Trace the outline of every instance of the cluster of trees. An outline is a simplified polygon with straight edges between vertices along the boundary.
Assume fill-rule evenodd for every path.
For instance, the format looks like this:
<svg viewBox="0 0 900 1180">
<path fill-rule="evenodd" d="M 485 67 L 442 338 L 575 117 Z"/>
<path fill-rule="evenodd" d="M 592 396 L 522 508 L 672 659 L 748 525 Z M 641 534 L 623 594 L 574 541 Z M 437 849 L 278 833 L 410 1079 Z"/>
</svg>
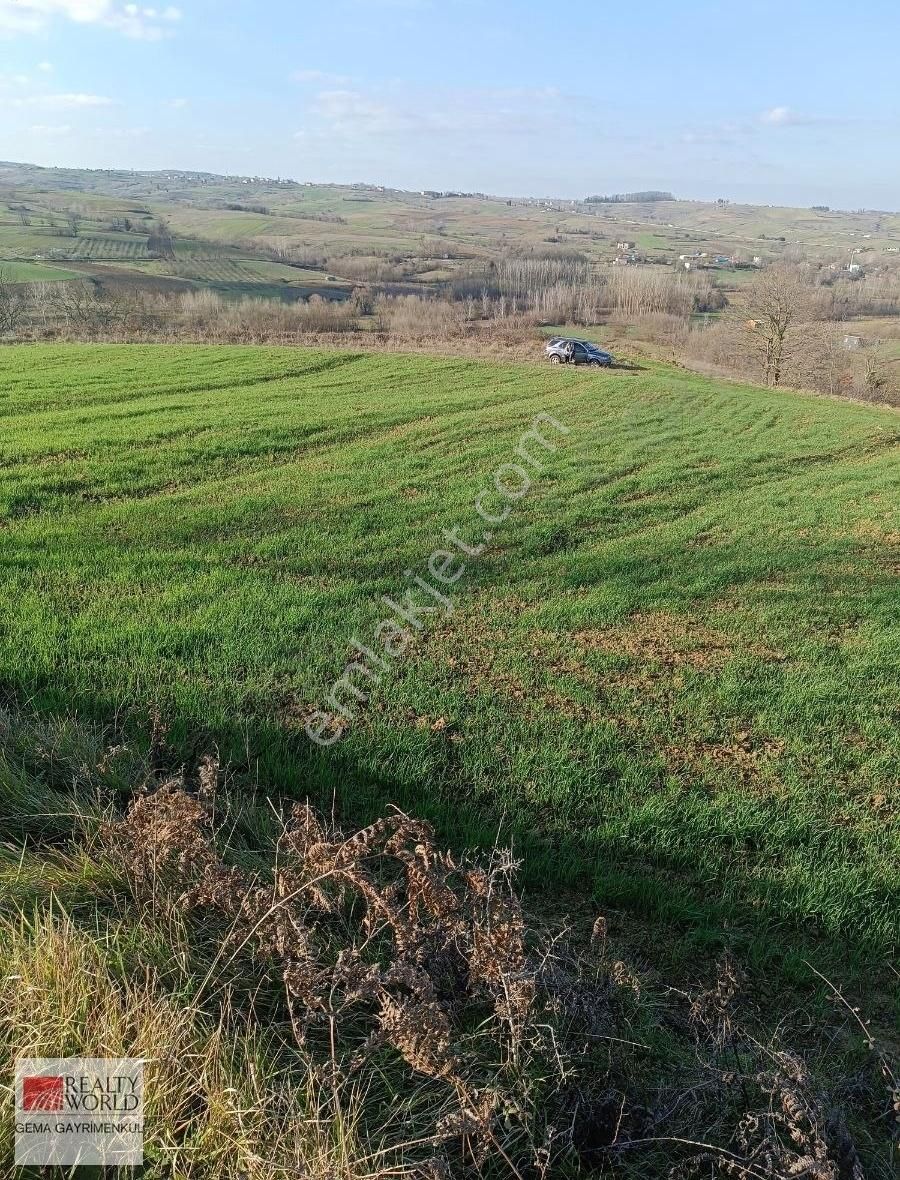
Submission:
<svg viewBox="0 0 900 1180">
<path fill-rule="evenodd" d="M 168 225 L 163 219 L 158 219 L 150 228 L 147 241 L 147 251 L 150 256 L 168 260 L 174 260 L 176 256 L 172 235 Z"/>
<path fill-rule="evenodd" d="M 900 316 L 900 271 L 863 274 L 840 274 L 835 279 L 833 272 L 827 271 L 819 276 L 820 294 L 828 298 L 827 308 L 830 319 L 847 319 L 857 316 Z"/>
<path fill-rule="evenodd" d="M 671 192 L 658 190 L 647 190 L 627 193 L 608 195 L 596 195 L 585 197 L 585 203 L 600 204 L 631 203 L 662 202 L 675 201 L 675 197 Z"/>
<path fill-rule="evenodd" d="M 133 286 L 107 285 L 99 281 L 25 285 L 9 283 L 0 272 L 0 336 L 9 339 L 63 339 L 123 341 L 174 340 L 251 343 L 287 343 L 358 332 L 367 344 L 455 341 L 483 327 L 488 335 L 494 327 L 511 339 L 536 339 L 538 317 L 518 314 L 508 300 L 456 301 L 407 295 L 378 295 L 359 287 L 348 300 L 328 300 L 315 295 L 302 302 L 287 303 L 279 300 L 254 298 L 227 299 L 209 290 L 176 294 L 148 292 Z"/>
<path fill-rule="evenodd" d="M 225 203 L 223 208 L 228 211 L 248 212 L 263 215 L 268 215 L 272 212 L 269 206 L 262 204 L 230 203 Z"/>
<path fill-rule="evenodd" d="M 485 270 L 458 277 L 449 287 L 452 299 L 504 305 L 510 314 L 534 313 L 545 322 L 588 324 L 597 322 L 610 314 L 632 315 L 669 314 L 687 317 L 699 311 L 715 311 L 725 306 L 724 296 L 708 275 L 655 268 L 626 267 L 598 270 L 578 251 L 559 251 L 551 254 L 510 255 L 490 264 Z"/>
<path fill-rule="evenodd" d="M 688 317 L 696 312 L 721 310 L 726 304 L 725 296 L 706 274 L 687 272 L 672 272 L 657 268 L 620 267 L 610 271 L 606 279 L 609 308 L 627 315 L 667 314 Z"/>
<path fill-rule="evenodd" d="M 680 342 L 680 358 L 696 365 L 711 364 L 718 370 L 726 370 L 773 387 L 788 385 L 900 404 L 900 367 L 879 339 L 864 339 L 848 332 L 848 324 L 835 314 L 834 306 L 802 266 L 783 263 L 761 271 L 743 293 L 740 302 L 730 307 L 712 326 L 700 327 L 685 334 Z"/>
</svg>

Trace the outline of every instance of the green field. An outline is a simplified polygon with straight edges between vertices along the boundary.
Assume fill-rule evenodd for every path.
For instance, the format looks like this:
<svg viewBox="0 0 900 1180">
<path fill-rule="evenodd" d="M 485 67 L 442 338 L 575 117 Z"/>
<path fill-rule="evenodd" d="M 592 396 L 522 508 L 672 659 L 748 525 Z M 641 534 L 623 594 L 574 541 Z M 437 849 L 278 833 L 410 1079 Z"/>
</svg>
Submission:
<svg viewBox="0 0 900 1180">
<path fill-rule="evenodd" d="M 139 268 L 141 273 L 182 278 L 209 285 L 215 288 L 251 288 L 255 286 L 270 286 L 279 284 L 347 287 L 346 283 L 324 273 L 264 260 L 221 254 L 203 255 L 196 253 L 179 256 L 176 261 L 156 260 L 143 264 Z"/>
<path fill-rule="evenodd" d="M 57 282 L 81 277 L 73 271 L 67 270 L 62 267 L 0 258 L 0 273 L 7 282 L 18 283 Z"/>
<path fill-rule="evenodd" d="M 898 415 L 890 410 L 707 380 L 663 367 L 597 373 L 417 357 L 259 348 L 24 346 L 0 350 L 0 687 L 34 708 L 123 720 L 139 733 L 157 706 L 181 755 L 218 747 L 272 789 L 337 806 L 360 823 L 394 801 L 436 820 L 442 835 L 459 844 L 514 840 L 530 886 L 631 914 L 685 958 L 728 944 L 790 976 L 803 976 L 802 957 L 856 964 L 897 951 L 900 907 L 898 796 Z M 304 721 L 342 672 L 353 637 L 368 643 L 385 611 L 380 595 L 403 596 L 406 569 L 422 570 L 448 528 L 471 540 L 485 528 L 472 505 L 539 413 L 551 413 L 569 432 L 453 591 L 454 612 L 431 619 L 405 661 L 383 679 L 343 740 L 325 751 L 305 738 Z"/>
</svg>

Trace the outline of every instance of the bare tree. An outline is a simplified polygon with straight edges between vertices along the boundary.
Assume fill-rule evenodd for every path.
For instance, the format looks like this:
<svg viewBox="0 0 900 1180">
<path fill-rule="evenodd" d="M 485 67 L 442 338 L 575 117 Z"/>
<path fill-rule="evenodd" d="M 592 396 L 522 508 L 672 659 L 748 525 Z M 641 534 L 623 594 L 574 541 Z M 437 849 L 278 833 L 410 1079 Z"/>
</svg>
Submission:
<svg viewBox="0 0 900 1180">
<path fill-rule="evenodd" d="M 801 326 L 812 318 L 810 288 L 795 268 L 780 263 L 761 272 L 748 287 L 746 300 L 741 307 L 744 338 L 763 371 L 766 385 L 777 386 L 781 383 Z"/>
<path fill-rule="evenodd" d="M 852 358 L 845 344 L 846 335 L 845 326 L 828 318 L 823 318 L 818 324 L 810 326 L 810 330 L 803 333 L 803 341 L 799 351 L 804 383 L 815 389 L 831 394 L 846 394 L 853 382 Z"/>
<path fill-rule="evenodd" d="M 95 312 L 97 301 L 96 286 L 88 282 L 60 282 L 53 285 L 50 295 L 50 300 L 55 316 L 69 330 L 73 330 L 77 333 L 89 334 L 95 323 Z"/>
<path fill-rule="evenodd" d="M 81 222 L 80 214 L 74 210 L 70 210 L 67 215 L 67 223 L 69 235 L 77 239 Z"/>
<path fill-rule="evenodd" d="M 7 273 L 0 267 L 0 335 L 15 335 L 20 324 L 26 313 L 28 305 L 27 289 L 12 282 L 8 277 Z"/>
<path fill-rule="evenodd" d="M 883 348 L 883 342 L 879 340 L 871 340 L 864 348 L 864 367 L 862 375 L 862 387 L 863 395 L 867 400 L 897 405 L 900 392 L 900 376 L 896 367 L 900 362 L 900 357 L 892 356 Z"/>
</svg>

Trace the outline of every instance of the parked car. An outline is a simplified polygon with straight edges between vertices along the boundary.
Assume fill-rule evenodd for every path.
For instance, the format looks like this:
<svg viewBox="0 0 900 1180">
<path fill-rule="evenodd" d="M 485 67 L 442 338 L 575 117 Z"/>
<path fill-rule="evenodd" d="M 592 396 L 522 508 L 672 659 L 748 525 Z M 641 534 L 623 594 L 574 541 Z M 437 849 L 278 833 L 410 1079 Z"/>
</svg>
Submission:
<svg viewBox="0 0 900 1180">
<path fill-rule="evenodd" d="M 565 338 L 554 337 L 547 343 L 545 351 L 551 364 L 582 364 L 607 367 L 613 365 L 613 358 L 611 354 L 592 342 Z"/>
</svg>

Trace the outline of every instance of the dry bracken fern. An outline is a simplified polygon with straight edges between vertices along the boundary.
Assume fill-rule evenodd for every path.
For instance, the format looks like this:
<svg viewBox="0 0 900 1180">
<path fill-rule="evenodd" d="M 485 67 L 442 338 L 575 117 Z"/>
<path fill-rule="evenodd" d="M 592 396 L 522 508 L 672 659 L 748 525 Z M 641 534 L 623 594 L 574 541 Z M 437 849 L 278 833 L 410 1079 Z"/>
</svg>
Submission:
<svg viewBox="0 0 900 1180">
<path fill-rule="evenodd" d="M 198 790 L 190 791 L 181 775 L 134 802 L 126 817 L 106 831 L 108 849 L 124 865 L 133 891 L 150 904 L 174 907 L 187 914 L 208 913 L 220 920 L 222 955 L 228 962 L 257 958 L 273 967 L 282 981 L 296 1037 L 304 1044 L 317 1026 L 328 1028 L 330 1071 L 352 1075 L 380 1052 L 393 1052 L 411 1073 L 447 1087 L 449 1108 L 434 1142 L 465 1136 L 479 1156 L 488 1149 L 497 1070 L 516 1058 L 534 1006 L 538 982 L 526 954 L 524 917 L 511 885 L 512 862 L 501 856 L 486 866 L 461 866 L 436 845 L 432 827 L 398 812 L 348 835 L 329 825 L 307 805 L 295 805 L 278 840 L 272 871 L 261 877 L 225 860 L 216 845 L 211 817 L 219 766 L 210 759 L 201 764 Z M 468 1048 L 470 1012 L 486 1001 L 495 1019 L 478 1022 L 479 1035 L 494 1038 L 494 1073 L 486 1078 Z"/>
</svg>

